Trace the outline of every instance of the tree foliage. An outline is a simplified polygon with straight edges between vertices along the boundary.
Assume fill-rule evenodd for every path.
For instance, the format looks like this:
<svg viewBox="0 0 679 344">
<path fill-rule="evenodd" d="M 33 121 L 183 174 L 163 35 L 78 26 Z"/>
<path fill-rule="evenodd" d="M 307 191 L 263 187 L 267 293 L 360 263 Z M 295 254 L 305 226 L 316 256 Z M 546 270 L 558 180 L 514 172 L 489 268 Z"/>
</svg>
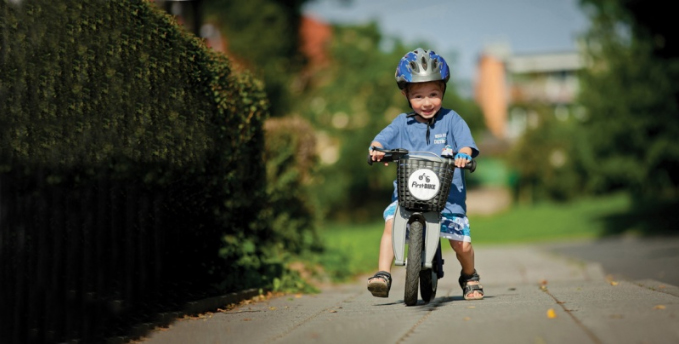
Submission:
<svg viewBox="0 0 679 344">
<path fill-rule="evenodd" d="M 254 73 L 265 82 L 267 95 L 271 103 L 271 115 L 276 118 L 287 114 L 290 108 L 290 87 L 295 76 L 305 64 L 305 60 L 299 49 L 300 42 L 299 33 L 302 5 L 309 0 L 251 0 L 245 1 L 213 0 L 206 3 L 206 12 L 212 13 L 210 19 L 217 22 L 226 40 L 229 56 L 233 56 L 238 63 Z"/>
<path fill-rule="evenodd" d="M 651 198 L 674 198 L 679 196 L 679 85 L 675 82 L 679 76 L 679 51 L 673 21 L 659 1 L 645 2 L 634 0 L 583 0 L 582 2 L 590 11 L 592 26 L 586 37 L 585 43 L 590 66 L 582 75 L 582 90 L 580 101 L 588 110 L 588 118 L 583 126 L 586 148 L 582 150 L 582 160 L 590 174 L 588 185 L 590 189 L 599 192 L 622 188 L 632 191 L 638 199 Z"/>
<path fill-rule="evenodd" d="M 550 105 L 537 103 L 521 103 L 514 105 L 526 110 L 528 126 L 526 130 L 510 151 L 507 157 L 510 164 L 518 175 L 514 185 L 517 201 L 524 203 L 532 203 L 536 201 L 549 200 L 567 201 L 582 194 L 582 185 L 584 181 L 584 174 L 580 163 L 577 143 L 579 134 L 577 129 L 579 124 L 578 119 L 573 116 L 560 119 L 554 115 L 554 110 Z"/>
</svg>

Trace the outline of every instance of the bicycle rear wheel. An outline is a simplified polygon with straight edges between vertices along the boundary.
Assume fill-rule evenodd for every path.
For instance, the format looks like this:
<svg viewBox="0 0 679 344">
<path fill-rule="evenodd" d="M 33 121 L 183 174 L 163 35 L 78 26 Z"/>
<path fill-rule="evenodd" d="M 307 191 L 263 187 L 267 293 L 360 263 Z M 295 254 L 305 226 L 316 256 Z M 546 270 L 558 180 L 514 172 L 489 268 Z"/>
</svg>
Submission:
<svg viewBox="0 0 679 344">
<path fill-rule="evenodd" d="M 410 224 L 409 235 L 408 253 L 406 267 L 406 279 L 404 297 L 404 301 L 407 306 L 411 306 L 417 304 L 418 294 L 418 287 L 422 265 L 423 235 L 423 227 L 422 223 L 418 221 L 415 221 Z"/>
<path fill-rule="evenodd" d="M 441 243 L 439 242 L 436 254 L 434 260 L 433 265 L 431 269 L 422 270 L 420 273 L 420 293 L 422 298 L 425 303 L 427 303 L 434 299 L 436 295 L 437 289 L 438 280 L 442 275 L 441 266 L 442 268 L 441 247 Z"/>
<path fill-rule="evenodd" d="M 434 299 L 436 294 L 437 288 L 438 277 L 434 269 L 428 269 L 420 271 L 420 291 L 422 299 L 425 303 L 427 303 Z"/>
</svg>

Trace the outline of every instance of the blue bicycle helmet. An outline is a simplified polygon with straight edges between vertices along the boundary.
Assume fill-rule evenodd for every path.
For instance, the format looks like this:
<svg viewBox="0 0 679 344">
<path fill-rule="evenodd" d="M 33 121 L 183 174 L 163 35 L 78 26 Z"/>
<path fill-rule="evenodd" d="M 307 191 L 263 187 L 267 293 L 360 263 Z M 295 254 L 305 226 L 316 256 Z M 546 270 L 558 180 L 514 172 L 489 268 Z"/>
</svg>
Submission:
<svg viewBox="0 0 679 344">
<path fill-rule="evenodd" d="M 417 48 L 416 50 L 408 52 L 400 61 L 396 69 L 395 77 L 399 89 L 403 90 L 408 83 L 417 83 L 441 80 L 446 84 L 450 77 L 449 66 L 442 57 L 431 50 L 425 50 L 421 48 Z"/>
</svg>

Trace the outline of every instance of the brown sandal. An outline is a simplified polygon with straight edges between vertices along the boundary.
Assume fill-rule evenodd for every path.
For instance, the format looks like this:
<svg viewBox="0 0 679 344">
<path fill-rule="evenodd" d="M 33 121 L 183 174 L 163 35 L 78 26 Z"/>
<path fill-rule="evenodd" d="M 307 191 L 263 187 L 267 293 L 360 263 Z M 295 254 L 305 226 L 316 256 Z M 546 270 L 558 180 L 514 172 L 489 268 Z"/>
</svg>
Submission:
<svg viewBox="0 0 679 344">
<path fill-rule="evenodd" d="M 484 295 L 483 287 L 479 284 L 468 284 L 468 282 L 480 282 L 480 277 L 474 269 L 474 273 L 470 275 L 466 275 L 462 271 L 459 280 L 459 284 L 463 291 L 463 296 L 465 300 L 479 300 L 483 299 Z M 479 297 L 472 297 L 467 295 L 473 294 L 474 291 L 476 291 L 482 295 Z"/>
<path fill-rule="evenodd" d="M 375 275 L 369 278 L 369 281 L 372 280 L 368 285 L 368 289 L 374 297 L 388 297 L 392 281 L 391 274 L 385 271 L 378 271 Z"/>
</svg>

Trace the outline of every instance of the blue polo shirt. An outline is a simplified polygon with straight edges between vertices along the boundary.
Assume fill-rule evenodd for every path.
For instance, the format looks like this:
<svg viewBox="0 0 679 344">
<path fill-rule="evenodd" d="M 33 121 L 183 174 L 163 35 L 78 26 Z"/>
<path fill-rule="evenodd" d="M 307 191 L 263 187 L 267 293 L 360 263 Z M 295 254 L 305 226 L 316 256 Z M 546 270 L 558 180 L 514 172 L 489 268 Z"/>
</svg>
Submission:
<svg viewBox="0 0 679 344">
<path fill-rule="evenodd" d="M 478 156 L 479 152 L 468 126 L 462 117 L 453 110 L 442 108 L 437 114 L 431 124 L 419 122 L 412 114 L 403 113 L 398 116 L 372 140 L 377 141 L 386 149 L 404 148 L 411 152 L 431 152 L 440 155 L 446 145 L 450 145 L 455 153 L 464 147 L 470 147 L 472 151 L 472 158 Z M 466 186 L 463 171 L 459 169 L 455 169 L 450 193 L 448 197 L 446 208 L 441 212 L 466 215 Z M 392 195 L 392 201 L 397 200 L 396 181 L 394 179 L 394 191 Z"/>
</svg>

